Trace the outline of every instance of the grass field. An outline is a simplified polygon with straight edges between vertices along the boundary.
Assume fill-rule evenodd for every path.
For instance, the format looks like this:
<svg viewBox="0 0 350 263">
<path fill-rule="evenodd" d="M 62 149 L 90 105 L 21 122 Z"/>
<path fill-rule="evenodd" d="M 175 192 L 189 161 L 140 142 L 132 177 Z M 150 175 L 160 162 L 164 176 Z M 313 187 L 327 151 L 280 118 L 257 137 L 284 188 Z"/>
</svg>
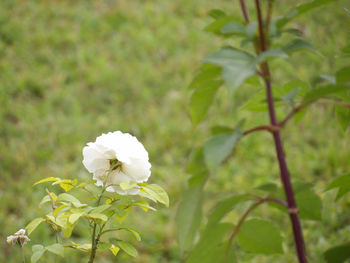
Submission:
<svg viewBox="0 0 350 263">
<path fill-rule="evenodd" d="M 16 249 L 6 245 L 5 237 L 26 225 L 31 219 L 40 215 L 37 205 L 44 194 L 44 187 L 32 187 L 33 183 L 43 177 L 54 176 L 84 180 L 91 177 L 83 166 L 81 150 L 87 142 L 92 141 L 103 132 L 118 130 L 131 133 L 138 137 L 149 151 L 152 168 L 151 182 L 158 183 L 168 191 L 171 201 L 170 209 L 162 208 L 156 213 L 135 213 L 130 223 L 141 231 L 143 239 L 137 246 L 140 256 L 133 259 L 121 253 L 118 262 L 180 262 L 174 219 L 178 201 L 189 177 L 183 170 L 192 148 L 203 143 L 212 124 L 228 124 L 233 126 L 244 115 L 247 128 L 267 122 L 267 113 L 256 113 L 241 109 L 245 99 L 253 95 L 260 87 L 244 86 L 229 100 L 226 90 L 221 90 L 207 121 L 195 129 L 191 125 L 188 110 L 189 92 L 187 87 L 202 57 L 224 44 L 221 40 L 203 31 L 203 27 L 211 20 L 206 13 L 213 8 L 221 8 L 240 17 L 237 1 L 182 0 L 174 1 L 155 0 L 49 1 L 1 0 L 0 5 L 0 198 L 0 262 L 19 262 L 20 255 Z M 349 212 L 350 196 L 334 203 L 335 192 L 323 193 L 328 180 L 349 171 L 350 144 L 349 135 L 338 126 L 331 107 L 317 103 L 299 124 L 290 123 L 283 134 L 291 173 L 295 181 L 305 181 L 313 184 L 316 192 L 321 195 L 324 205 L 322 222 L 304 222 L 306 243 L 312 262 L 322 262 L 322 252 L 331 246 L 350 239 Z M 280 85 L 294 78 L 310 82 L 321 73 L 332 74 L 343 61 L 336 57 L 344 45 L 350 43 L 350 16 L 344 12 L 343 7 L 350 8 L 348 1 L 342 0 L 300 18 L 294 24 L 324 57 L 307 52 L 292 57 L 289 62 L 274 62 L 274 84 Z M 243 193 L 266 181 L 278 182 L 278 169 L 270 136 L 262 133 L 242 139 L 233 159 L 211 179 L 207 187 L 208 196 L 204 211 L 209 211 L 213 203 L 229 193 Z M 296 262 L 291 248 L 285 247 L 287 256 L 243 258 L 241 262 Z M 55 242 L 53 234 L 42 225 L 31 237 L 31 244 Z M 291 236 L 288 220 L 280 217 L 274 209 L 266 208 L 256 213 L 276 220 L 285 229 L 284 236 Z M 275 14 L 285 14 L 294 1 L 277 1 Z M 67 250 L 69 260 L 61 262 L 88 262 L 80 254 Z M 87 234 L 83 224 L 74 233 L 77 241 Z M 115 262 L 106 251 L 97 262 Z M 236 221 L 241 210 L 230 215 L 227 219 Z M 46 256 L 42 262 L 54 262 L 54 257 Z M 27 258 L 31 254 L 27 247 Z M 280 109 L 280 116 L 286 112 Z"/>
</svg>

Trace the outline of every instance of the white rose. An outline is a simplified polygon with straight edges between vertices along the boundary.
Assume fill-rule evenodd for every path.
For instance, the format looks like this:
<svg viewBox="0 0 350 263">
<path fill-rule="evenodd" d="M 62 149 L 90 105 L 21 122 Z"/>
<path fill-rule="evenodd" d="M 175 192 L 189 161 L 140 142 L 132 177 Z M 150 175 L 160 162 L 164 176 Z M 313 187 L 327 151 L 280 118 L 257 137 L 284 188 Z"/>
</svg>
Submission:
<svg viewBox="0 0 350 263">
<path fill-rule="evenodd" d="M 116 192 L 122 195 L 130 195 L 137 194 L 139 190 L 135 188 L 126 190 L 122 190 L 119 185 L 123 182 L 130 183 L 134 182 L 139 183 L 147 181 L 151 173 L 150 169 L 151 165 L 149 161 L 148 153 L 143 146 L 137 139 L 137 138 L 127 133 L 123 133 L 119 131 L 114 131 L 97 137 L 95 142 L 89 142 L 86 147 L 83 148 L 83 164 L 90 173 L 93 173 L 93 179 L 97 181 L 96 186 L 107 186 L 106 190 L 110 192 Z"/>
<path fill-rule="evenodd" d="M 30 239 L 25 235 L 26 231 L 25 229 L 21 229 L 18 231 L 13 235 L 8 236 L 7 239 L 7 243 L 10 244 L 16 244 L 16 243 L 23 247 Z"/>
</svg>

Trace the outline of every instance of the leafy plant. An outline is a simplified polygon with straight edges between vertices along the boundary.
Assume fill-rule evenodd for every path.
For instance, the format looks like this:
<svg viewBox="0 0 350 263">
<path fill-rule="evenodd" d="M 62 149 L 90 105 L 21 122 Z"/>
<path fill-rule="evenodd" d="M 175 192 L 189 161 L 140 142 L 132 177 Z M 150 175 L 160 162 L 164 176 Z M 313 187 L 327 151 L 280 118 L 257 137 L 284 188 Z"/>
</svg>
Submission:
<svg viewBox="0 0 350 263">
<path fill-rule="evenodd" d="M 188 165 L 187 172 L 193 175 L 179 205 L 177 217 L 180 249 L 187 263 L 202 262 L 206 259 L 212 257 L 212 262 L 235 262 L 235 251 L 231 246 L 237 237 L 238 245 L 245 251 L 257 254 L 268 254 L 283 253 L 283 236 L 280 229 L 272 222 L 258 218 L 249 219 L 252 212 L 263 204 L 270 204 L 289 216 L 298 260 L 302 263 L 308 262 L 308 258 L 300 220 L 322 220 L 322 200 L 313 190 L 312 185 L 305 183 L 293 183 L 288 167 L 281 135 L 284 127 L 292 120 L 299 121 L 313 103 L 325 103 L 333 105 L 340 125 L 346 131 L 350 123 L 350 67 L 346 66 L 336 71 L 335 75 L 320 75 L 319 80 L 311 85 L 297 79 L 284 83 L 283 87 L 274 86 L 274 75 L 269 62 L 277 59 L 285 61 L 294 53 L 307 51 L 319 55 L 317 49 L 303 38 L 297 29 L 288 27 L 289 23 L 299 16 L 325 4 L 333 2 L 332 0 L 315 0 L 298 5 L 281 17 L 272 18 L 274 0 L 261 1 L 255 0 L 256 20 L 252 20 L 244 0 L 239 0 L 240 6 L 243 16 L 243 22 L 219 9 L 210 11 L 209 15 L 214 19 L 204 30 L 226 39 L 240 40 L 240 47 L 226 46 L 210 54 L 204 58 L 196 76 L 189 86 L 192 91 L 190 103 L 190 112 L 194 127 L 204 120 L 220 88 L 226 86 L 230 95 L 255 78 L 260 78 L 253 83 L 265 87 L 262 91 L 258 89 L 256 95 L 243 107 L 249 110 L 266 112 L 270 123 L 245 130 L 243 120 L 234 127 L 214 127 L 212 136 L 198 149 L 194 151 L 193 156 Z M 211 176 L 215 175 L 220 166 L 224 166 L 231 157 L 239 141 L 260 130 L 271 134 L 276 152 L 276 161 L 280 169 L 280 177 L 283 189 L 279 189 L 276 185 L 268 183 L 262 185 L 258 188 L 268 195 L 260 196 L 250 194 L 233 196 L 218 203 L 209 216 L 207 224 L 197 243 L 195 237 L 199 231 L 204 197 L 204 187 Z M 348 243 L 330 249 L 325 254 L 326 262 L 343 262 L 350 257 L 346 251 Z M 221 223 L 222 218 L 243 202 L 250 204 L 246 212 L 241 216 L 236 225 Z M 333 181 L 326 190 L 339 188 L 338 199 L 350 190 L 349 176 L 342 176 Z M 288 108 L 283 119 L 279 120 L 276 113 L 277 107 Z M 343 56 L 349 56 L 349 46 L 343 49 Z M 186 217 L 189 224 L 183 224 Z M 292 39 L 284 37 L 292 34 Z"/>
<path fill-rule="evenodd" d="M 138 140 L 129 134 L 124 134 L 118 131 L 113 133 L 104 134 L 97 138 L 95 143 L 89 143 L 83 150 L 84 159 L 83 163 L 88 170 L 94 174 L 94 180 L 79 183 L 77 179 L 62 179 L 58 177 L 48 177 L 36 182 L 34 186 L 45 183 L 50 183 L 52 187 L 57 188 L 55 192 L 46 188 L 46 194 L 42 199 L 39 205 L 47 214 L 34 219 L 25 227 L 29 236 L 41 223 L 46 223 L 56 236 L 56 242 L 47 246 L 37 244 L 32 246 L 32 252 L 31 263 L 37 263 L 46 252 L 63 257 L 65 248 L 75 249 L 85 253 L 89 253 L 89 263 L 95 262 L 97 251 L 109 250 L 115 257 L 120 250 L 135 258 L 138 254 L 136 248 L 129 242 L 115 236 L 115 232 L 126 231 L 138 241 L 142 240 L 138 230 L 130 227 L 124 223 L 129 215 L 135 208 L 139 208 L 146 212 L 150 210 L 156 210 L 147 200 L 169 206 L 169 199 L 167 193 L 158 185 L 145 183 L 150 175 L 150 165 L 148 161 L 148 154 Z M 89 224 L 91 231 L 91 241 L 81 244 L 73 241 L 69 241 L 76 226 L 81 220 L 86 220 Z M 8 243 L 18 244 L 22 247 L 29 240 L 24 229 L 8 237 Z M 56 193 L 60 188 L 64 193 Z"/>
</svg>

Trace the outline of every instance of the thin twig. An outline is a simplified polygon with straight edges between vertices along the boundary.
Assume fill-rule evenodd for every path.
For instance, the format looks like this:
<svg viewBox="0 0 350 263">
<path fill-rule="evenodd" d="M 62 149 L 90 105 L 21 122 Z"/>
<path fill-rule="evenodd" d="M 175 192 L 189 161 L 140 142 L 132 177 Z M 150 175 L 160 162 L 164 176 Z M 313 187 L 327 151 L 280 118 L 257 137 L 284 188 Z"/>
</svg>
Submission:
<svg viewBox="0 0 350 263">
<path fill-rule="evenodd" d="M 245 20 L 248 25 L 250 22 L 248 14 L 246 7 L 245 2 L 244 0 L 240 0 L 241 9 Z"/>
<path fill-rule="evenodd" d="M 226 257 L 232 244 L 234 239 L 238 233 L 243 224 L 252 211 L 256 209 L 257 207 L 266 202 L 274 202 L 279 204 L 287 208 L 289 208 L 288 207 L 287 203 L 283 200 L 276 198 L 267 197 L 263 198 L 259 197 L 253 197 L 255 198 L 253 199 L 258 201 L 256 202 L 250 206 L 240 219 L 237 224 L 233 230 L 229 240 L 228 243 L 226 250 Z"/>
</svg>

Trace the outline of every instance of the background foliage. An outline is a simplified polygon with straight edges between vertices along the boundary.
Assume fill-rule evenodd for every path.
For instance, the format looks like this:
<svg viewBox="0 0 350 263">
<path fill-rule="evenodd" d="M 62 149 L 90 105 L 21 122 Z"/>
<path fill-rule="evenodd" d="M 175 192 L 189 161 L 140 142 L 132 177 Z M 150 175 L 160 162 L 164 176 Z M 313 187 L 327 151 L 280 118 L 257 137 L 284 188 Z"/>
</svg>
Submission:
<svg viewBox="0 0 350 263">
<path fill-rule="evenodd" d="M 221 90 L 207 121 L 193 130 L 187 107 L 190 92 L 187 87 L 202 57 L 226 43 L 201 30 L 211 19 L 206 15 L 210 9 L 220 7 L 241 18 L 236 1 L 126 1 L 39 1 L 7 0 L 0 3 L 0 171 L 1 245 L 0 261 L 18 262 L 17 251 L 5 245 L 5 238 L 38 216 L 37 205 L 44 194 L 44 187 L 32 188 L 32 183 L 43 177 L 52 176 L 71 178 L 90 176 L 81 164 L 81 151 L 84 144 L 103 132 L 118 130 L 132 133 L 142 141 L 149 153 L 153 167 L 151 181 L 165 187 L 171 197 L 171 207 L 156 214 L 133 216 L 132 221 L 142 233 L 143 241 L 137 244 L 140 256 L 134 260 L 126 255 L 120 255 L 124 262 L 181 262 L 174 220 L 177 202 L 188 178 L 184 168 L 193 145 L 202 143 L 208 136 L 208 125 L 234 123 L 239 120 L 232 108 L 241 109 L 240 118 L 244 116 L 252 125 L 265 123 L 267 116 L 242 109 L 242 100 L 255 94 L 256 90 L 253 85 L 245 85 L 229 102 L 225 88 Z M 306 226 L 305 237 L 310 256 L 314 262 L 322 262 L 321 253 L 330 247 L 349 240 L 349 214 L 343 213 L 350 205 L 349 195 L 335 205 L 335 191 L 324 193 L 326 182 L 348 171 L 350 142 L 347 135 L 333 118 L 335 114 L 328 105 L 317 104 L 299 124 L 289 123 L 284 133 L 289 139 L 285 143 L 291 174 L 295 179 L 312 183 L 316 192 L 321 195 L 324 205 L 321 222 L 303 222 Z M 323 73 L 332 74 L 343 61 L 335 56 L 349 41 L 349 17 L 343 9 L 349 5 L 346 0 L 341 0 L 300 18 L 292 24 L 302 31 L 304 37 L 320 50 L 324 57 L 309 53 L 292 55 L 292 63 L 275 62 L 278 69 L 274 74 L 276 81 L 286 81 L 296 76 L 301 80 L 313 82 L 309 77 Z M 243 193 L 267 180 L 278 183 L 278 168 L 274 160 L 274 149 L 267 146 L 273 142 L 268 134 L 261 133 L 255 136 L 249 136 L 242 141 L 233 158 L 207 185 L 206 214 L 217 200 L 222 199 L 218 192 Z M 55 236 L 40 226 L 31 237 L 33 245 L 39 239 L 51 244 Z M 246 258 L 244 262 L 281 262 L 286 256 Z M 293 2 L 283 0 L 276 4 L 275 14 L 285 14 Z M 287 218 L 283 219 L 267 208 L 258 212 L 269 218 L 276 218 L 289 227 Z M 231 223 L 237 220 L 241 208 L 226 218 Z M 71 250 L 71 262 L 83 262 L 78 254 Z M 77 241 L 84 235 L 85 227 L 80 227 L 75 234 Z M 113 260 L 107 252 L 99 261 Z"/>
</svg>

